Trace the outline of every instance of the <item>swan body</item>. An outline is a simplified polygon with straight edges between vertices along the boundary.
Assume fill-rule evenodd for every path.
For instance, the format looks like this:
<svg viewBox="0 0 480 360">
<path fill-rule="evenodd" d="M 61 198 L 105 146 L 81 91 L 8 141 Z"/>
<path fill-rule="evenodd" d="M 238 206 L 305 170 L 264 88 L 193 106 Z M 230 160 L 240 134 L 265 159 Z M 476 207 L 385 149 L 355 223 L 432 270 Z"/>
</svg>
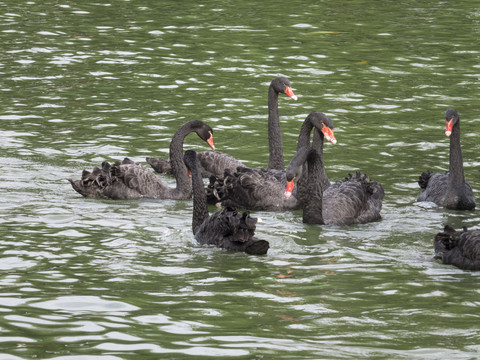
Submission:
<svg viewBox="0 0 480 360">
<path fill-rule="evenodd" d="M 228 250 L 239 251 L 258 255 L 266 253 L 269 247 L 269 243 L 264 240 L 257 239 L 254 235 L 258 219 L 251 217 L 248 212 L 239 213 L 235 208 L 227 207 L 209 216 L 207 201 L 202 178 L 195 151 L 187 150 L 184 156 L 184 161 L 187 167 L 191 172 L 192 176 L 193 192 L 193 208 L 192 229 L 196 240 L 202 244 L 214 245 Z"/>
<path fill-rule="evenodd" d="M 216 174 L 221 171 L 222 173 L 227 169 L 235 169 L 238 167 L 246 167 L 243 163 L 232 156 L 223 152 L 211 151 L 205 151 L 201 152 L 197 152 L 197 159 L 199 163 L 201 172 L 203 178 L 208 178 Z M 146 160 L 149 165 L 158 173 L 171 174 L 172 170 L 170 160 L 159 158 L 153 158 L 147 157 Z"/>
<path fill-rule="evenodd" d="M 460 120 L 457 111 L 453 109 L 446 110 L 446 135 L 450 137 L 450 148 L 449 171 L 444 174 L 437 173 L 433 173 L 429 171 L 425 172 L 420 175 L 418 183 L 422 190 L 417 199 L 419 202 L 424 201 L 433 202 L 438 205 L 449 209 L 466 210 L 473 210 L 476 205 L 471 186 L 465 179 L 464 175 L 463 162 L 460 141 Z"/>
<path fill-rule="evenodd" d="M 268 120 L 269 160 L 268 169 L 278 169 L 283 170 L 285 167 L 284 163 L 282 139 L 278 109 L 278 95 L 281 93 L 285 94 L 294 100 L 297 100 L 297 96 L 293 92 L 290 82 L 286 77 L 277 77 L 271 81 L 268 92 Z M 229 169 L 233 171 L 240 167 L 246 167 L 243 163 L 232 156 L 222 152 L 204 151 L 206 152 L 197 152 L 197 158 L 201 166 L 202 177 L 219 176 L 223 176 L 225 170 Z M 150 158 L 146 158 L 147 162 L 151 165 L 154 170 L 160 173 L 169 173 L 171 170 L 168 159 Z"/>
<path fill-rule="evenodd" d="M 220 202 L 224 206 L 232 206 L 252 210 L 261 210 L 278 211 L 298 209 L 300 206 L 295 196 L 295 190 L 293 196 L 288 198 L 284 197 L 284 193 L 287 182 L 285 170 L 271 169 L 263 169 L 237 168 L 236 171 L 226 170 L 223 177 L 211 177 L 207 190 L 208 198 L 210 203 Z M 310 135 L 313 128 L 316 128 L 322 134 L 317 137 L 323 144 L 318 147 L 323 147 L 324 132 L 330 141 L 336 142 L 333 131 L 333 123 L 330 128 L 330 123 L 325 124 L 323 114 L 314 112 L 307 116 L 301 128 L 298 143 L 302 144 L 310 142 Z M 327 178 L 325 182 L 329 184 Z"/>
<path fill-rule="evenodd" d="M 311 224 L 323 224 L 346 225 L 375 221 L 381 218 L 380 212 L 384 195 L 383 187 L 378 183 L 370 180 L 367 175 L 358 172 L 354 175 L 350 174 L 345 179 L 330 185 L 324 170 L 323 158 L 318 146 L 309 146 L 308 142 L 299 139 L 299 147 L 286 170 L 286 179 L 288 183 L 285 193 L 285 198 L 291 195 L 292 182 L 297 182 L 297 200 L 303 210 L 303 222 Z M 331 120 L 322 113 L 319 113 L 323 123 L 333 127 Z"/>
<path fill-rule="evenodd" d="M 437 234 L 434 239 L 435 259 L 440 259 L 443 264 L 450 264 L 465 270 L 480 270 L 480 230 L 470 230 L 456 231 L 453 227 L 446 225 L 443 232 Z"/>
<path fill-rule="evenodd" d="M 183 145 L 184 139 L 189 133 L 194 132 L 214 149 L 213 140 L 213 131 L 211 127 L 199 120 L 194 120 L 188 122 L 177 130 L 170 144 L 170 159 L 173 173 L 176 179 L 176 188 L 170 188 L 165 184 L 149 169 L 126 158 L 121 162 L 111 165 L 107 162 L 102 163 L 102 168 L 96 168 L 91 172 L 84 170 L 80 180 L 68 179 L 75 191 L 86 197 L 95 198 L 122 199 L 150 198 L 167 199 L 187 199 L 191 197 L 192 191 L 192 185 L 187 173 L 187 170 L 183 161 Z"/>
</svg>

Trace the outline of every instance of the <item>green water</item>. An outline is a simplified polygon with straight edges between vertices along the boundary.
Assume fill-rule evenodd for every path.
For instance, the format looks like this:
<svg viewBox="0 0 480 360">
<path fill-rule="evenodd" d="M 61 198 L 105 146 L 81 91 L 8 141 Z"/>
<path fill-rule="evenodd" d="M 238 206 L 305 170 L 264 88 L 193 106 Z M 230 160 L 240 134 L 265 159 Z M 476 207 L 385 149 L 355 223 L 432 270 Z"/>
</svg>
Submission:
<svg viewBox="0 0 480 360">
<path fill-rule="evenodd" d="M 444 134 L 444 111 L 451 107 L 460 111 L 465 174 L 479 202 L 479 151 L 480 7 L 476 2 L 384 1 L 297 2 L 167 1 L 10 1 L 0 1 L 0 146 L 0 190 L 0 359 L 167 359 L 212 358 L 283 359 L 361 358 L 396 359 L 477 358 L 480 347 L 478 275 L 431 261 L 433 236 L 446 225 L 478 227 L 480 213 L 451 211 L 416 202 L 418 174 L 426 170 L 445 171 L 448 167 L 448 139 Z M 86 199 L 75 193 L 65 178 L 79 178 L 82 170 L 126 157 L 143 163 L 146 156 L 166 156 L 172 135 L 187 120 L 200 119 L 214 127 L 215 146 L 252 166 L 264 166 L 268 163 L 267 120 L 267 84 L 279 74 L 289 77 L 299 101 L 281 97 L 279 103 L 286 162 L 294 155 L 300 124 L 311 111 L 324 111 L 334 121 L 338 143 L 325 145 L 325 162 L 330 180 L 340 180 L 350 172 L 360 170 L 385 187 L 381 222 L 345 227 L 304 225 L 300 212 L 255 212 L 263 221 L 257 228 L 257 236 L 271 243 L 267 256 L 255 257 L 198 246 L 191 232 L 192 201 L 114 201 Z M 200 139 L 193 135 L 186 138 L 185 149 L 208 150 Z M 173 187 L 173 178 L 164 178 Z"/>
</svg>

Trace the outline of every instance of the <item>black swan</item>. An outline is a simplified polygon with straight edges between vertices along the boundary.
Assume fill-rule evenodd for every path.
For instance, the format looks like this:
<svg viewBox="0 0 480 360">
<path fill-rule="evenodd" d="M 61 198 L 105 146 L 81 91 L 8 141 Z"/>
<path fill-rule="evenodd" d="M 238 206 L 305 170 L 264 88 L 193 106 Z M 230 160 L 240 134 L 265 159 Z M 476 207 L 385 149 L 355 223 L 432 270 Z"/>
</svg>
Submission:
<svg viewBox="0 0 480 360">
<path fill-rule="evenodd" d="M 210 203 L 220 202 L 224 206 L 232 206 L 252 210 L 265 210 L 278 211 L 299 209 L 299 205 L 295 196 L 287 198 L 284 195 L 286 183 L 285 170 L 238 168 L 236 171 L 226 170 L 223 177 L 211 177 L 207 190 L 208 199 Z M 314 146 L 319 149 L 323 149 L 323 142 L 324 138 L 335 143 L 333 125 L 329 119 L 321 113 L 311 112 L 303 122 L 298 140 L 298 146 L 309 145 L 311 132 L 314 127 L 318 133 L 314 135 Z M 326 181 L 322 179 L 325 183 L 325 187 L 329 185 L 328 179 L 325 174 Z"/>
<path fill-rule="evenodd" d="M 443 264 L 449 264 L 465 270 L 480 270 L 480 230 L 468 230 L 465 228 L 461 231 L 456 231 L 453 227 L 446 225 L 443 232 L 437 234 L 434 239 L 435 259 L 441 259 Z"/>
<path fill-rule="evenodd" d="M 292 188 L 295 181 L 297 182 L 297 191 L 296 195 L 298 202 L 303 210 L 303 222 L 310 224 L 323 224 L 346 225 L 375 221 L 381 218 L 380 212 L 384 195 L 383 187 L 378 183 L 370 180 L 367 175 L 358 172 L 354 175 L 351 174 L 343 180 L 330 185 L 325 173 L 321 152 L 314 146 L 310 146 L 303 141 L 299 141 L 299 148 L 287 168 L 286 173 L 287 184 L 284 197 L 289 198 L 292 193 Z M 324 118 L 323 123 L 333 127 L 331 120 L 322 113 L 318 113 Z"/>
<path fill-rule="evenodd" d="M 282 137 L 279 119 L 278 104 L 278 96 L 280 92 L 297 101 L 297 97 L 293 92 L 291 85 L 288 79 L 284 77 L 277 77 L 271 81 L 268 92 L 268 129 L 269 151 L 270 156 L 269 160 L 268 169 L 278 169 L 283 170 L 285 167 L 283 153 Z M 201 167 L 203 177 L 210 177 L 211 175 L 222 176 L 226 169 L 236 170 L 239 167 L 246 167 L 243 163 L 232 156 L 225 153 L 219 152 L 206 151 L 204 152 L 197 152 L 197 157 Z M 147 157 L 146 160 L 152 167 L 156 171 L 160 173 L 169 173 L 171 170 L 170 162 L 166 159 L 154 158 Z"/>
<path fill-rule="evenodd" d="M 189 150 L 185 152 L 184 159 L 185 164 L 190 171 L 192 176 L 193 194 L 193 210 L 192 227 L 195 238 L 201 244 L 215 245 L 218 247 L 228 250 L 239 251 L 256 255 L 266 254 L 270 244 L 267 241 L 258 239 L 253 236 L 256 228 L 257 218 L 250 217 L 248 211 L 241 214 L 236 211 L 236 209 L 228 207 L 209 216 L 207 201 L 203 182 L 195 151 Z"/>
<path fill-rule="evenodd" d="M 172 166 L 172 171 L 176 179 L 176 188 L 170 188 L 166 185 L 149 169 L 128 159 L 124 159 L 121 163 L 117 161 L 113 166 L 106 162 L 102 162 L 102 169 L 96 168 L 91 172 L 84 170 L 80 180 L 68 179 L 75 190 L 83 196 L 93 198 L 126 199 L 144 198 L 175 199 L 179 200 L 190 198 L 192 193 L 192 184 L 183 161 L 183 146 L 184 138 L 193 131 L 214 150 L 213 131 L 211 127 L 199 120 L 194 120 L 188 122 L 179 128 L 174 135 L 170 144 L 170 159 Z"/>
<path fill-rule="evenodd" d="M 463 162 L 460 141 L 460 120 L 457 111 L 449 108 L 446 112 L 446 129 L 445 134 L 450 137 L 450 148 L 449 171 L 444 174 L 437 173 L 433 173 L 429 171 L 425 172 L 420 175 L 418 183 L 422 190 L 417 199 L 418 202 L 424 201 L 433 202 L 440 206 L 450 209 L 463 210 L 473 210 L 476 206 L 471 186 L 465 179 L 464 175 Z"/>
</svg>

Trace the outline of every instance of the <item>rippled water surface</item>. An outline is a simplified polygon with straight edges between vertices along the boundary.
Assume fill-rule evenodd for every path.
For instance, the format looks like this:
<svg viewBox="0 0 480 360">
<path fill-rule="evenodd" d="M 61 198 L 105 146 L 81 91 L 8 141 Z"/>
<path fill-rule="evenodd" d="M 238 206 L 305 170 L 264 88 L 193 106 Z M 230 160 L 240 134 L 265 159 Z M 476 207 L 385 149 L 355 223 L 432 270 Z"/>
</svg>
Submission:
<svg viewBox="0 0 480 360">
<path fill-rule="evenodd" d="M 448 139 L 444 135 L 444 111 L 453 106 L 462 118 L 462 143 L 465 172 L 479 202 L 480 177 L 479 164 L 480 7 L 476 2 L 384 1 L 374 7 L 367 1 L 331 2 L 264 1 L 255 3 L 222 1 L 0 1 L 0 109 L 1 202 L 0 207 L 0 359 L 83 359 L 236 358 L 253 359 L 386 358 L 476 358 L 480 349 L 479 311 L 480 299 L 479 275 L 432 261 L 434 235 L 446 225 L 479 227 L 479 211 L 462 212 L 416 203 L 418 174 L 427 169 L 443 171 L 448 168 Z M 115 201 L 86 199 L 75 193 L 65 178 L 79 178 L 82 170 L 127 157 L 143 163 L 146 156 L 166 156 L 173 133 L 187 120 L 200 119 L 213 126 L 216 147 L 256 167 L 268 163 L 267 122 L 267 84 L 278 75 L 288 76 L 299 99 L 295 102 L 282 96 L 279 103 L 286 161 L 293 156 L 300 124 L 310 111 L 324 111 L 335 121 L 337 145 L 326 144 L 325 161 L 330 179 L 335 181 L 358 169 L 383 184 L 386 193 L 380 222 L 346 227 L 304 225 L 300 212 L 255 212 L 264 220 L 257 228 L 257 236 L 271 242 L 268 255 L 257 257 L 198 246 L 191 232 L 192 201 Z M 186 138 L 185 149 L 205 150 L 205 144 L 193 134 Z"/>
</svg>

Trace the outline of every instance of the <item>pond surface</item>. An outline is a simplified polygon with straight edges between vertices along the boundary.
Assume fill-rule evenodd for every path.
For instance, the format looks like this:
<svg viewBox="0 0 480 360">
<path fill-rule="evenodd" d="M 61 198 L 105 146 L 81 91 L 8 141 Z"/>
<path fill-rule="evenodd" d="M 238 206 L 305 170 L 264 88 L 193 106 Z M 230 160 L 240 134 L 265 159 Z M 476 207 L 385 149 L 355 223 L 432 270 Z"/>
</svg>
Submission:
<svg viewBox="0 0 480 360">
<path fill-rule="evenodd" d="M 0 359 L 91 359 L 228 358 L 261 359 L 378 358 L 399 359 L 476 358 L 480 349 L 479 274 L 432 262 L 434 236 L 445 225 L 479 227 L 479 211 L 451 211 L 415 201 L 420 189 L 416 182 L 420 173 L 428 169 L 442 172 L 448 169 L 449 140 L 444 134 L 444 112 L 455 107 L 461 115 L 465 173 L 479 203 L 480 53 L 480 6 L 475 2 L 385 1 L 373 7 L 368 1 L 329 2 L 265 1 L 255 3 L 223 1 L 18 1 L 0 1 L 0 78 L 0 187 L 2 195 L 0 206 Z M 303 225 L 301 212 L 254 212 L 264 220 L 257 228 L 257 236 L 270 242 L 268 255 L 255 257 L 197 245 L 191 231 L 192 201 L 151 200 L 113 201 L 82 198 L 65 179 L 80 177 L 82 170 L 127 157 L 144 164 L 146 156 L 166 157 L 172 135 L 185 121 L 201 119 L 213 127 L 216 147 L 255 167 L 268 163 L 267 125 L 267 91 L 270 81 L 279 74 L 289 77 L 299 101 L 281 97 L 279 103 L 286 162 L 294 155 L 300 124 L 311 111 L 323 111 L 335 122 L 337 145 L 325 145 L 325 162 L 330 180 L 338 180 L 358 169 L 383 184 L 385 191 L 381 221 L 348 227 Z M 185 149 L 208 150 L 197 136 L 186 137 Z M 173 187 L 173 178 L 163 178 Z"/>
</svg>

